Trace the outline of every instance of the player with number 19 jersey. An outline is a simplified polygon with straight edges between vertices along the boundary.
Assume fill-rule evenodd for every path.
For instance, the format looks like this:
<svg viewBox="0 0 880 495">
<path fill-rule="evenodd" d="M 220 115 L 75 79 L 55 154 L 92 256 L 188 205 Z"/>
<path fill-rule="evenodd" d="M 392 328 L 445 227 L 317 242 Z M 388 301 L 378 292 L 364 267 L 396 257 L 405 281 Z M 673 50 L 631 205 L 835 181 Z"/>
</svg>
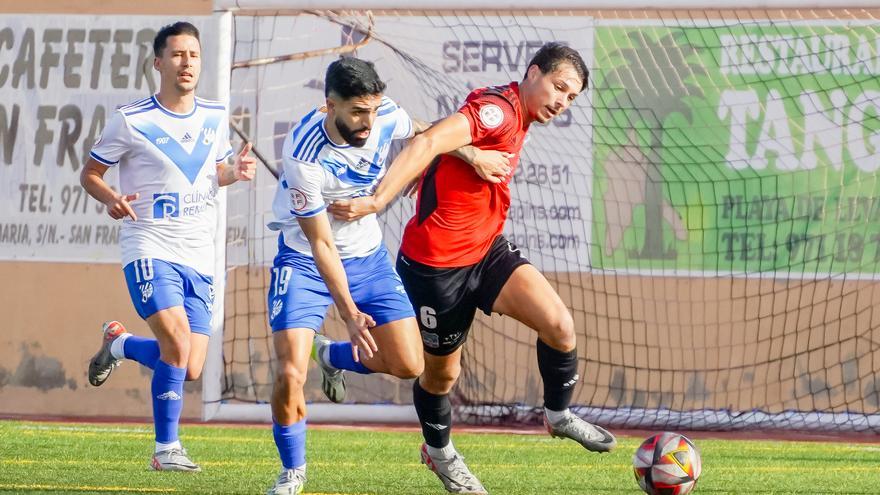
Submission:
<svg viewBox="0 0 880 495">
<path fill-rule="evenodd" d="M 302 230 L 297 219 L 311 217 L 323 212 L 331 201 L 370 195 L 386 172 L 386 159 L 392 140 L 412 138 L 414 132 L 413 123 L 406 111 L 391 99 L 383 95 L 368 139 L 362 147 L 336 144 L 328 136 L 324 127 L 327 115 L 322 107 L 307 114 L 291 131 L 283 145 L 283 168 L 273 205 L 275 219 L 267 225 L 272 230 L 279 231 L 279 252 L 274 261 L 272 284 L 268 299 L 270 322 L 273 331 L 295 328 L 310 328 L 318 332 L 332 299 L 316 266 L 309 241 Z M 329 218 L 334 242 L 347 275 L 352 296 L 358 307 L 373 318 L 378 326 L 414 315 L 399 278 L 392 268 L 376 215 L 372 214 L 352 223 Z"/>
</svg>

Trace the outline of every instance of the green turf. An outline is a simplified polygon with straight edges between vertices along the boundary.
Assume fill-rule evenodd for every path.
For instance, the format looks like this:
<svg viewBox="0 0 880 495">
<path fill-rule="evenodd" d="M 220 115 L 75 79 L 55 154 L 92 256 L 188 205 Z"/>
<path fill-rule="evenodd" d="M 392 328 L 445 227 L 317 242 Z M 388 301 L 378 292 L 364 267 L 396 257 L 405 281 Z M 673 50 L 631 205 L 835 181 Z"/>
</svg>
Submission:
<svg viewBox="0 0 880 495">
<path fill-rule="evenodd" d="M 153 438 L 149 425 L 108 425 L 0 421 L 0 493 L 105 493 L 263 494 L 278 473 L 279 463 L 269 427 L 183 426 L 182 437 L 193 459 L 205 469 L 199 474 L 157 473 L 147 469 Z M 864 444 L 710 440 L 697 440 L 703 456 L 704 470 L 695 494 L 875 494 L 879 492 L 880 446 Z M 588 453 L 572 442 L 531 435 L 455 434 L 455 443 L 492 495 L 640 494 L 632 475 L 631 456 L 641 439 L 623 437 L 616 452 L 603 455 Z M 309 431 L 307 494 L 441 495 L 446 493 L 432 473 L 418 463 L 419 434 L 415 433 L 315 430 Z"/>
</svg>

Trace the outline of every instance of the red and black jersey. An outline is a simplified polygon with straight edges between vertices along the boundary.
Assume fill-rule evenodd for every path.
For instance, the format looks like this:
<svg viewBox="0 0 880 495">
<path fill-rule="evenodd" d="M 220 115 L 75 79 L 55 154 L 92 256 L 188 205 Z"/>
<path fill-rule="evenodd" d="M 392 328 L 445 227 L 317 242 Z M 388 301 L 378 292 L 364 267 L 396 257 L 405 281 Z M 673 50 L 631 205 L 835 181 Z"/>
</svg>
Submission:
<svg viewBox="0 0 880 495">
<path fill-rule="evenodd" d="M 528 127 L 524 122 L 517 83 L 513 82 L 506 86 L 482 88 L 472 91 L 459 111 L 469 120 L 473 146 L 486 150 L 497 150 L 516 154 L 511 160 L 511 173 L 502 182 L 495 184 L 483 180 L 468 163 L 449 155 L 442 155 L 426 170 L 421 179 L 415 216 L 407 222 L 400 250 L 409 258 L 426 265 L 437 267 L 460 267 L 476 264 L 485 256 L 497 236 L 501 235 L 510 205 L 509 182 L 517 165 Z"/>
</svg>

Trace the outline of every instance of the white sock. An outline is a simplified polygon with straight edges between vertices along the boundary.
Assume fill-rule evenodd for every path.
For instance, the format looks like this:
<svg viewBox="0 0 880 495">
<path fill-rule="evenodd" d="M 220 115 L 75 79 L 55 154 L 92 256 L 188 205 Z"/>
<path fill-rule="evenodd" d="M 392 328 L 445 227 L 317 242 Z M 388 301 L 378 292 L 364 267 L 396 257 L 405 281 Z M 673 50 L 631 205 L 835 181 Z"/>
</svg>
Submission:
<svg viewBox="0 0 880 495">
<path fill-rule="evenodd" d="M 169 443 L 164 443 L 156 442 L 155 447 L 155 451 L 156 453 L 172 449 L 172 448 L 181 449 L 183 448 L 179 440 Z"/>
<path fill-rule="evenodd" d="M 124 343 L 126 339 L 132 335 L 132 334 L 125 332 L 118 336 L 111 344 L 110 351 L 112 356 L 117 359 L 125 359 L 124 348 Z"/>
<path fill-rule="evenodd" d="M 321 351 L 321 357 L 324 363 L 325 363 L 332 366 L 332 364 L 330 358 L 330 345 L 326 345 Z"/>
<path fill-rule="evenodd" d="M 545 413 L 549 422 L 554 425 L 555 425 L 568 418 L 571 414 L 570 410 L 566 409 L 562 411 L 555 411 L 545 408 Z"/>
<path fill-rule="evenodd" d="M 433 458 L 442 459 L 450 459 L 457 453 L 451 441 L 447 446 L 440 448 L 436 448 L 426 444 L 428 454 Z"/>
</svg>

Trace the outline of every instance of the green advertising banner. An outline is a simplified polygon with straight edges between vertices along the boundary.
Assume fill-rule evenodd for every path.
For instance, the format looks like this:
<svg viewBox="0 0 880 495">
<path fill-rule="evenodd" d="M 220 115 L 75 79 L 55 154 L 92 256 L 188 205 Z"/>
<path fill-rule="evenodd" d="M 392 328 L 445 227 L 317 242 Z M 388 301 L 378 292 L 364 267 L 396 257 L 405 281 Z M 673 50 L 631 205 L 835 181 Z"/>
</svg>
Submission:
<svg viewBox="0 0 880 495">
<path fill-rule="evenodd" d="M 592 265 L 599 270 L 695 272 L 707 274 L 770 272 L 803 276 L 826 274 L 877 274 L 880 251 L 880 24 L 754 24 L 687 27 L 651 26 L 597 26 L 593 78 L 594 138 Z"/>
</svg>

